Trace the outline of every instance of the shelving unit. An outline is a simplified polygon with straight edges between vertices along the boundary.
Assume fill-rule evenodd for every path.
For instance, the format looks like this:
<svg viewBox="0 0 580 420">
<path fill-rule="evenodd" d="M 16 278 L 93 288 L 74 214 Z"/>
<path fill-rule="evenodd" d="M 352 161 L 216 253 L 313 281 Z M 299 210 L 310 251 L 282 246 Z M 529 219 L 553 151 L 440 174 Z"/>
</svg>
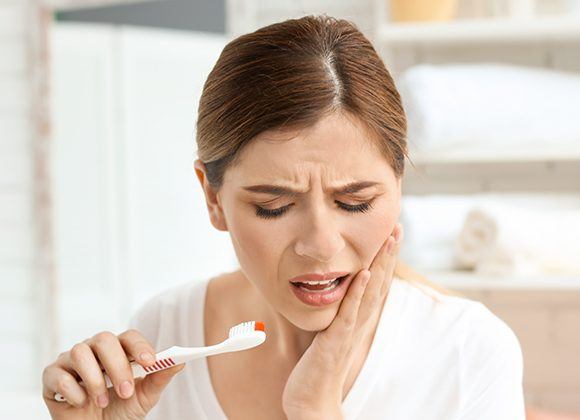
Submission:
<svg viewBox="0 0 580 420">
<path fill-rule="evenodd" d="M 580 275 L 559 275 L 547 276 L 543 275 L 533 276 L 516 276 L 499 278 L 489 275 L 474 274 L 469 272 L 453 271 L 429 271 L 424 274 L 431 280 L 441 285 L 452 289 L 483 290 L 491 290 L 498 289 L 505 290 L 509 289 L 522 290 L 542 290 L 546 289 L 563 290 L 580 290 Z"/>
<path fill-rule="evenodd" d="M 379 41 L 394 45 L 399 45 L 423 43 L 436 44 L 452 44 L 482 42 L 520 42 L 543 41 L 580 41 L 580 18 L 572 17 L 543 17 L 545 18 L 523 19 L 497 18 L 493 19 L 468 19 L 447 23 L 383 23 L 378 29 Z"/>
<path fill-rule="evenodd" d="M 407 68 L 419 63 L 484 62 L 498 62 L 522 65 L 541 66 L 569 71 L 580 71 L 580 54 L 569 54 L 574 51 L 580 51 L 580 16 L 558 16 L 527 18 L 492 18 L 468 19 L 445 22 L 424 22 L 393 23 L 388 20 L 388 1 L 374 0 L 374 30 L 371 37 L 395 78 Z M 456 194 L 534 192 L 551 192 L 580 193 L 580 138 L 578 144 L 571 148 L 560 146 L 541 147 L 534 146 L 479 149 L 449 146 L 436 150 L 411 150 L 412 167 L 408 162 L 403 189 L 405 194 Z M 580 290 L 580 275 L 560 276 L 553 275 L 521 276 L 506 279 L 480 275 L 467 271 L 432 271 L 415 267 L 429 278 L 447 287 L 466 290 L 531 289 Z"/>
<path fill-rule="evenodd" d="M 412 158 L 415 163 L 424 164 L 485 163 L 492 163 L 525 162 L 531 164 L 541 162 L 551 162 L 555 165 L 567 162 L 574 162 L 580 164 L 580 138 L 578 144 L 575 148 L 565 148 L 561 146 L 553 146 L 548 149 L 534 148 L 530 146 L 522 147 L 505 148 L 500 151 L 494 148 L 486 149 L 472 149 L 468 150 L 460 147 L 449 147 L 435 151 L 428 150 L 424 151 L 416 150 L 412 152 Z"/>
</svg>

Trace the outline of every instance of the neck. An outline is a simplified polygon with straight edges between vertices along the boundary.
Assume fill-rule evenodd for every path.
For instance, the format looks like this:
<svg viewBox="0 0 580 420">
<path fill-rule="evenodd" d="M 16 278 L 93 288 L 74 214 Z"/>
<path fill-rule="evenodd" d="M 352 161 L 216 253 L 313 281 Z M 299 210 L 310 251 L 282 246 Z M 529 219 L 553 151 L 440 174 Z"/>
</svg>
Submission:
<svg viewBox="0 0 580 420">
<path fill-rule="evenodd" d="M 244 290 L 243 295 L 246 308 L 252 308 L 249 314 L 256 320 L 264 322 L 266 329 L 267 339 L 261 347 L 263 350 L 276 357 L 276 360 L 285 360 L 296 363 L 310 346 L 318 331 L 307 331 L 300 328 L 293 324 L 274 308 L 269 303 L 251 281 L 247 279 L 243 273 L 239 271 L 239 277 L 242 281 Z"/>
<path fill-rule="evenodd" d="M 267 339 L 261 347 L 262 350 L 272 356 L 279 362 L 284 360 L 288 362 L 292 365 L 296 364 L 312 343 L 319 331 L 309 331 L 301 329 L 292 323 L 270 305 L 259 290 L 245 276 L 240 270 L 238 274 L 241 279 L 244 286 L 243 299 L 247 304 L 246 308 L 252 308 L 248 315 L 254 319 L 264 322 L 266 327 Z M 372 334 L 365 339 L 369 340 L 363 344 L 366 354 L 372 342 L 380 316 L 381 311 L 375 311 L 370 322 Z M 387 297 L 387 293 L 380 302 L 380 308 L 384 306 Z"/>
</svg>

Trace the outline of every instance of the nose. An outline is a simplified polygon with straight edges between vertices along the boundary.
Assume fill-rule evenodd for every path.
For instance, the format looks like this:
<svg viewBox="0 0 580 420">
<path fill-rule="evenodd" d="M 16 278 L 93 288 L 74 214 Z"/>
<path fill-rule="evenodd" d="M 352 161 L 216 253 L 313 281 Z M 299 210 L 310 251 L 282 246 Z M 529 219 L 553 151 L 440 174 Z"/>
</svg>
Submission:
<svg viewBox="0 0 580 420">
<path fill-rule="evenodd" d="M 313 259 L 322 262 L 330 262 L 336 259 L 336 256 L 341 252 L 345 245 L 344 240 L 341 235 L 340 230 L 338 225 L 331 215 L 323 210 L 313 210 L 306 218 L 300 230 L 301 234 L 295 244 L 295 251 L 297 255 Z"/>
</svg>

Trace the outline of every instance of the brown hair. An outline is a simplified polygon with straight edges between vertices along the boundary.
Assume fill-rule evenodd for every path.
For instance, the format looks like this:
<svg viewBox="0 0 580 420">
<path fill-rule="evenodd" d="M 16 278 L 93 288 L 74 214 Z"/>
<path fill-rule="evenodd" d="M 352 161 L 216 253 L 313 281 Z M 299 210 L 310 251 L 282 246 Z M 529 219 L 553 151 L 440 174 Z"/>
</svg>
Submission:
<svg viewBox="0 0 580 420">
<path fill-rule="evenodd" d="M 310 15 L 269 25 L 234 39 L 225 46 L 204 85 L 199 104 L 196 136 L 198 156 L 205 166 L 208 183 L 216 192 L 221 188 L 226 170 L 236 164 L 241 149 L 259 134 L 272 129 L 290 131 L 311 126 L 328 114 L 338 112 L 357 119 L 365 129 L 370 143 L 388 160 L 398 178 L 403 176 L 405 159 L 408 155 L 406 136 L 407 132 L 406 118 L 401 99 L 390 74 L 373 46 L 352 22 L 323 15 L 314 16 Z M 410 268 L 399 262 L 397 271 L 409 273 Z"/>
</svg>

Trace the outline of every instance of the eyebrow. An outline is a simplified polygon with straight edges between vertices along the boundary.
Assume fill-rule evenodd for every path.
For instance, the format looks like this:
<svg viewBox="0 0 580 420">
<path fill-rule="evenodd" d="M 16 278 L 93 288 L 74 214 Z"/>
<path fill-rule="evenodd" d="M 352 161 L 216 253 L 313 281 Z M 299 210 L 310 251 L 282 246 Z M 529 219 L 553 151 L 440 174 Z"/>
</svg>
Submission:
<svg viewBox="0 0 580 420">
<path fill-rule="evenodd" d="M 291 196 L 296 196 L 304 193 L 303 191 L 279 185 L 270 185 L 262 184 L 260 185 L 246 186 L 242 189 L 252 192 L 274 195 Z M 361 190 L 366 189 L 379 184 L 379 182 L 369 181 L 360 181 L 358 182 L 353 182 L 340 187 L 332 188 L 330 190 L 335 193 L 348 194 L 357 192 Z"/>
</svg>

